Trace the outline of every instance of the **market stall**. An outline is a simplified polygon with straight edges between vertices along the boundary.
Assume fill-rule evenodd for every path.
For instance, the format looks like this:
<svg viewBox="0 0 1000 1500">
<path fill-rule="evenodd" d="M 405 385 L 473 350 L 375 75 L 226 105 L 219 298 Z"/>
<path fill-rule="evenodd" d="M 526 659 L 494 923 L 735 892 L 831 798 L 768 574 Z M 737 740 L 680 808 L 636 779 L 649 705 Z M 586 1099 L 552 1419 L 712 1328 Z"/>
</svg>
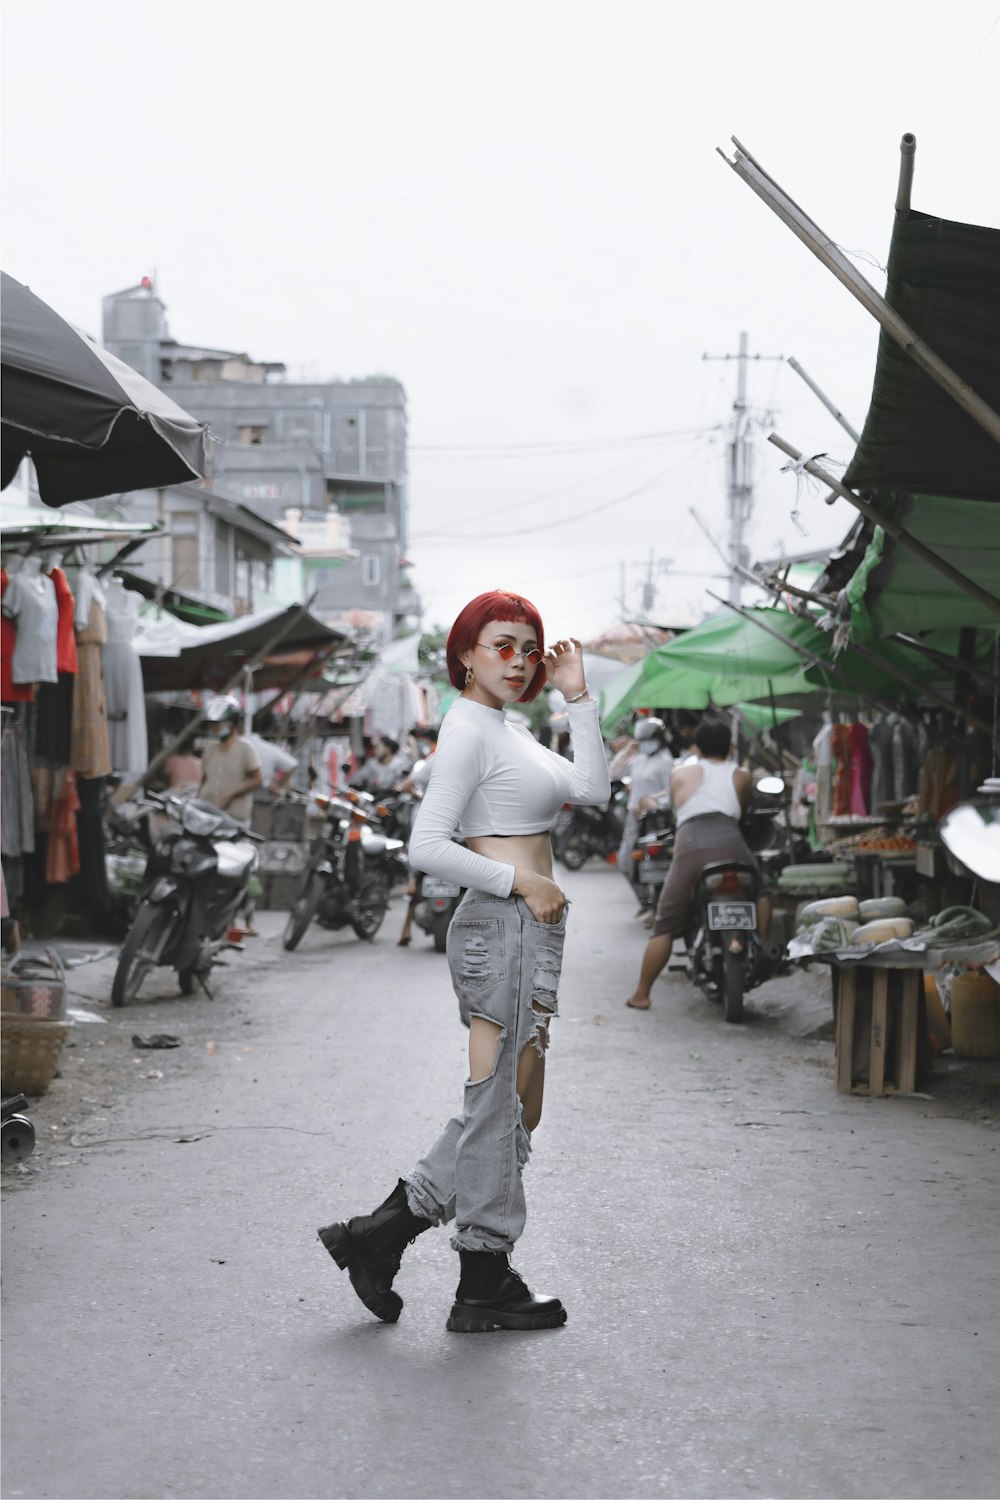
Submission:
<svg viewBox="0 0 1000 1500">
<path fill-rule="evenodd" d="M 44 932 L 68 906 L 100 925 L 108 908 L 102 811 L 109 778 L 143 769 L 147 758 L 145 702 L 134 644 L 136 600 L 114 575 L 115 559 L 156 528 L 3 504 L 2 634 L 3 788 L 2 862 L 5 916 L 12 925 L 7 936 L 15 945 L 22 925 Z"/>
</svg>

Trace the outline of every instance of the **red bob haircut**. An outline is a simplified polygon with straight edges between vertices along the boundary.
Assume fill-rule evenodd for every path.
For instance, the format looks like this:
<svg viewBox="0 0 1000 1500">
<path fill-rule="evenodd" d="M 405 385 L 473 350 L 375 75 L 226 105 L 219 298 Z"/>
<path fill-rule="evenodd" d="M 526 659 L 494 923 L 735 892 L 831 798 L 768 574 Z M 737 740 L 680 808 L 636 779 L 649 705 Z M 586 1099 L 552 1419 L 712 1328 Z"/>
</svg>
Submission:
<svg viewBox="0 0 1000 1500">
<path fill-rule="evenodd" d="M 517 622 L 528 624 L 535 632 L 539 648 L 544 652 L 544 628 L 537 608 L 522 596 L 504 591 L 492 591 L 479 595 L 467 604 L 454 622 L 448 638 L 446 652 L 449 675 L 452 685 L 460 690 L 465 686 L 466 668 L 460 659 L 460 653 L 471 650 L 478 640 L 483 627 L 491 621 Z M 545 684 L 547 675 L 543 661 L 538 665 L 531 680 L 518 701 L 526 703 L 533 700 Z"/>
</svg>

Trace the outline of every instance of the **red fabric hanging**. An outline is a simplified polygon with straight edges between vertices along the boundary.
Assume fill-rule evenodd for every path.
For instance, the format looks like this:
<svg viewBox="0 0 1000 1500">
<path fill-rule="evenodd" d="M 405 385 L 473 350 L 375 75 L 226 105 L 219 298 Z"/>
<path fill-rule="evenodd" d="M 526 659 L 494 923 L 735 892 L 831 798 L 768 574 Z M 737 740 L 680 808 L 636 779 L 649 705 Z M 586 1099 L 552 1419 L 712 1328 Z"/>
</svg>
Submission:
<svg viewBox="0 0 1000 1500">
<path fill-rule="evenodd" d="M 4 702 L 31 702 L 34 698 L 34 684 L 14 684 L 12 678 L 12 659 L 16 643 L 17 631 L 15 623 L 4 615 L 0 619 L 0 698 Z M 6 591 L 9 580 L 6 569 L 0 569 L 0 599 Z"/>
<path fill-rule="evenodd" d="M 850 811 L 854 814 L 867 815 L 871 809 L 871 802 L 870 798 L 873 760 L 870 749 L 868 729 L 862 722 L 854 722 L 849 727 L 850 749 Z"/>
<path fill-rule="evenodd" d="M 839 723 L 832 726 L 831 735 L 831 750 L 837 764 L 833 788 L 833 801 L 832 812 L 834 816 L 849 814 L 851 810 L 851 792 L 850 737 L 849 726 Z"/>
<path fill-rule="evenodd" d="M 62 785 L 57 797 L 53 800 L 50 811 L 46 879 L 51 884 L 65 883 L 80 871 L 80 858 L 77 827 L 77 815 L 81 806 L 77 790 L 75 774 L 70 768 L 63 773 Z"/>
<path fill-rule="evenodd" d="M 50 571 L 48 575 L 54 586 L 58 610 L 57 643 L 57 670 L 61 673 L 77 674 L 78 662 L 74 622 L 75 602 L 67 577 L 62 568 L 56 567 Z"/>
</svg>

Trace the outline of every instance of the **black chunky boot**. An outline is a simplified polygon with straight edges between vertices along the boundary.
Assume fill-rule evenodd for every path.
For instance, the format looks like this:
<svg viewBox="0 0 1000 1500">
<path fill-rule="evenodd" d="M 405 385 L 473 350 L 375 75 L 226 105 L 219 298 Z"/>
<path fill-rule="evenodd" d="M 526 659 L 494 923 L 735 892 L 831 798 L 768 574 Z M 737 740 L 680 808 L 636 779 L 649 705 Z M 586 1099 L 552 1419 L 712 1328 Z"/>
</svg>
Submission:
<svg viewBox="0 0 1000 1500">
<path fill-rule="evenodd" d="M 431 1221 L 413 1214 L 408 1205 L 404 1181 L 400 1179 L 388 1198 L 369 1215 L 355 1217 L 345 1223 L 336 1223 L 318 1230 L 319 1238 L 339 1267 L 348 1271 L 354 1290 L 368 1309 L 385 1322 L 397 1321 L 404 1303 L 392 1288 L 392 1282 L 400 1267 L 403 1251 L 422 1232 L 432 1227 Z"/>
<path fill-rule="evenodd" d="M 520 1275 L 510 1267 L 508 1257 L 505 1253 L 460 1250 L 461 1276 L 454 1304 L 446 1324 L 449 1331 L 480 1332 L 501 1329 L 533 1330 L 560 1326 L 568 1320 L 566 1311 L 558 1297 L 534 1297 Z"/>
</svg>

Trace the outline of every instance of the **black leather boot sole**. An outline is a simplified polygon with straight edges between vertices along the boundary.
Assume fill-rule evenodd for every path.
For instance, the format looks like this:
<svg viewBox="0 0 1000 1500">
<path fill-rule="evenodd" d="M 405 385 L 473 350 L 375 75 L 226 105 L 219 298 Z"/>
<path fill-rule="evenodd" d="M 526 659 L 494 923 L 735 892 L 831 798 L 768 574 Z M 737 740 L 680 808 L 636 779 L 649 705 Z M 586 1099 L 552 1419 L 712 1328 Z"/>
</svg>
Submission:
<svg viewBox="0 0 1000 1500">
<path fill-rule="evenodd" d="M 455 1302 L 446 1324 L 447 1330 L 470 1333 L 509 1330 L 531 1331 L 563 1326 L 567 1320 L 567 1311 L 560 1305 L 549 1311 L 529 1313 L 519 1313 L 498 1308 L 483 1308 Z"/>
<path fill-rule="evenodd" d="M 358 1254 L 356 1246 L 344 1222 L 318 1229 L 318 1237 L 341 1270 L 347 1270 L 353 1288 L 364 1305 L 383 1322 L 392 1323 L 398 1320 L 403 1307 L 403 1300 L 393 1289 L 379 1289 L 372 1277 L 371 1271 L 363 1256 Z"/>
</svg>

